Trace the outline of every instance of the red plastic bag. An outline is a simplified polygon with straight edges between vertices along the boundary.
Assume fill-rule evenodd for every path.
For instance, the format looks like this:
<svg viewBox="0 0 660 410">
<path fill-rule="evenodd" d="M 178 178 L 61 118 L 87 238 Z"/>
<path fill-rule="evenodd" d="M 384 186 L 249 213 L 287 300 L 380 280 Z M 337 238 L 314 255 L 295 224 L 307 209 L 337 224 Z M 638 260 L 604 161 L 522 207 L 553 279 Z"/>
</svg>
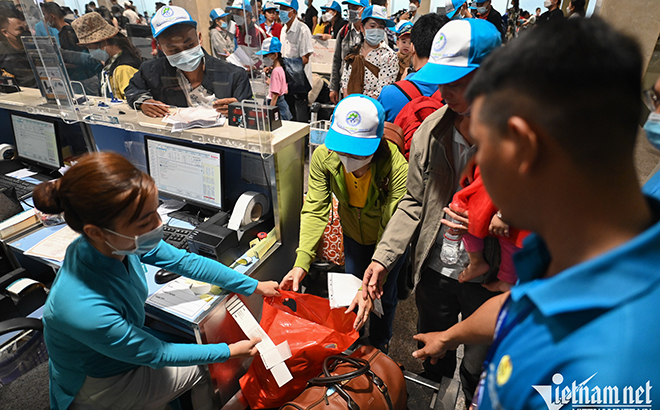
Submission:
<svg viewBox="0 0 660 410">
<path fill-rule="evenodd" d="M 255 357 L 248 371 L 239 381 L 243 394 L 252 409 L 277 408 L 298 396 L 305 388 L 308 380 L 319 375 L 325 358 L 343 352 L 359 338 L 358 332 L 353 329 L 353 323 L 356 317 L 354 313 L 345 314 L 345 308 L 330 309 L 328 300 L 316 296 L 280 290 L 282 297 L 264 298 L 261 326 L 276 345 L 286 340 L 293 356 L 285 362 L 294 378 L 283 386 L 279 387 L 270 372 L 265 367 L 260 357 Z"/>
</svg>

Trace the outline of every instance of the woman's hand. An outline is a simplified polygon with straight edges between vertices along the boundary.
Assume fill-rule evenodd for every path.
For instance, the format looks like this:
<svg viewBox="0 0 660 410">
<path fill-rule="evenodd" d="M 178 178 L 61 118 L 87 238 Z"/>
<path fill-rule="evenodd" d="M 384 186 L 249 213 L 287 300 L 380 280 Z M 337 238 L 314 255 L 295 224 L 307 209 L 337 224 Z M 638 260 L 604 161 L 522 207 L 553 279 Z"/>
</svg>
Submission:
<svg viewBox="0 0 660 410">
<path fill-rule="evenodd" d="M 230 352 L 230 358 L 252 357 L 258 353 L 256 346 L 262 340 L 259 338 L 253 338 L 249 340 L 244 340 L 228 345 Z"/>
<path fill-rule="evenodd" d="M 358 290 L 353 300 L 345 312 L 347 314 L 353 311 L 357 306 L 358 308 L 357 316 L 354 322 L 354 329 L 359 330 L 366 322 L 368 318 L 370 313 L 373 309 L 373 303 L 371 298 L 367 293 L 366 298 L 361 290 Z"/>
<path fill-rule="evenodd" d="M 489 232 L 491 235 L 498 236 L 509 237 L 509 225 L 502 221 L 500 217 L 497 214 L 492 217 L 491 222 L 489 226 Z"/>
<path fill-rule="evenodd" d="M 424 344 L 422 348 L 412 353 L 413 357 L 423 360 L 430 358 L 431 364 L 436 364 L 439 358 L 443 358 L 448 350 L 455 350 L 457 346 L 453 346 L 446 338 L 446 332 L 434 332 L 430 333 L 425 333 L 414 335 L 413 339 Z"/>
<path fill-rule="evenodd" d="M 321 37 L 322 40 L 326 41 L 332 39 L 332 35 L 330 34 L 322 34 Z"/>
<path fill-rule="evenodd" d="M 460 211 L 450 208 L 451 206 L 443 209 L 445 213 L 455 220 L 457 222 L 453 222 L 443 218 L 441 221 L 441 223 L 447 226 L 450 230 L 452 234 L 462 236 L 468 233 L 469 222 L 468 215 L 468 211 Z"/>
<path fill-rule="evenodd" d="M 279 289 L 279 284 L 275 281 L 268 281 L 264 282 L 260 281 L 255 289 L 255 293 L 268 297 L 280 296 Z"/>
<path fill-rule="evenodd" d="M 287 290 L 291 289 L 294 291 L 298 291 L 300 283 L 307 273 L 305 270 L 299 267 L 295 267 L 290 270 L 280 283 L 280 288 L 283 290 Z"/>
</svg>

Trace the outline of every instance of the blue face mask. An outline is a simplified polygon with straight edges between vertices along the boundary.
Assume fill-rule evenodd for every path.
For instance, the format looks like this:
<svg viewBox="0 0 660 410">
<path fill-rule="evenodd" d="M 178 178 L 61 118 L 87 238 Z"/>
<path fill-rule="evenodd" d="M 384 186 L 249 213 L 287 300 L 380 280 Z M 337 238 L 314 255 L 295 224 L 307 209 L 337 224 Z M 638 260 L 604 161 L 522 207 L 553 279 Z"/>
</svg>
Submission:
<svg viewBox="0 0 660 410">
<path fill-rule="evenodd" d="M 191 72 L 197 69 L 201 62 L 204 55 L 201 45 L 192 48 L 173 55 L 167 56 L 168 61 L 172 66 L 177 68 L 185 72 Z"/>
<path fill-rule="evenodd" d="M 108 60 L 109 56 L 109 54 L 104 50 L 100 48 L 96 48 L 98 49 L 90 49 L 89 52 L 91 57 L 101 61 L 104 63 Z"/>
<path fill-rule="evenodd" d="M 282 23 L 282 24 L 286 24 L 290 21 L 289 12 L 284 10 L 280 10 L 279 12 L 279 16 Z"/>
<path fill-rule="evenodd" d="M 113 249 L 113 255 L 142 255 L 150 251 L 156 247 L 162 239 L 163 235 L 163 225 L 161 224 L 155 229 L 144 234 L 132 237 L 120 234 L 108 229 L 105 230 L 123 238 L 134 240 L 135 246 L 133 249 L 125 250 L 121 250 L 116 248 L 107 241 L 105 243 Z"/>
<path fill-rule="evenodd" d="M 227 23 L 223 21 L 222 23 L 221 21 L 221 27 L 222 29 L 226 29 L 227 27 Z"/>
<path fill-rule="evenodd" d="M 660 150 L 660 113 L 651 113 L 648 118 L 644 126 L 644 129 L 647 135 L 649 141 L 655 148 Z"/>
<path fill-rule="evenodd" d="M 365 29 L 365 41 L 370 45 L 374 47 L 377 46 L 385 39 L 386 35 L 385 31 L 382 29 Z"/>
<path fill-rule="evenodd" d="M 477 7 L 477 13 L 481 15 L 485 15 L 488 11 L 488 8 L 486 7 Z"/>
</svg>

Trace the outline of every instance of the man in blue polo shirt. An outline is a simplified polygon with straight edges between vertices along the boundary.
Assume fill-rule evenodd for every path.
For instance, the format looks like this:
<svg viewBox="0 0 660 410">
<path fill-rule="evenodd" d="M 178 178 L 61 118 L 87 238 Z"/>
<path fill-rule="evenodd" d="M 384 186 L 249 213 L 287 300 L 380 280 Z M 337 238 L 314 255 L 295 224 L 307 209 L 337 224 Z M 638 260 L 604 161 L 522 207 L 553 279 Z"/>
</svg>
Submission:
<svg viewBox="0 0 660 410">
<path fill-rule="evenodd" d="M 426 345 L 413 356 L 436 358 L 463 342 L 493 342 L 477 398 L 481 409 L 652 408 L 660 404 L 660 330 L 658 315 L 660 308 L 660 201 L 642 194 L 636 177 L 633 154 L 640 112 L 642 60 L 638 45 L 598 19 L 573 19 L 538 27 L 525 37 L 489 55 L 468 87 L 468 97 L 473 99 L 470 131 L 479 146 L 477 160 L 485 186 L 506 221 L 519 228 L 534 231 L 515 258 L 519 282 L 509 293 L 490 300 L 466 320 L 444 332 L 421 334 L 414 337 Z"/>
<path fill-rule="evenodd" d="M 405 79 L 384 87 L 381 91 L 378 100 L 383 106 L 385 110 L 385 120 L 388 122 L 393 122 L 398 114 L 405 105 L 413 99 L 419 96 L 432 96 L 438 89 L 438 84 L 430 84 L 411 79 L 412 72 Z M 425 65 L 429 58 L 433 41 L 435 35 L 448 20 L 447 18 L 434 13 L 430 13 L 423 16 L 415 23 L 410 34 L 413 50 L 413 54 L 412 61 L 414 70 L 418 71 L 421 67 Z"/>
</svg>

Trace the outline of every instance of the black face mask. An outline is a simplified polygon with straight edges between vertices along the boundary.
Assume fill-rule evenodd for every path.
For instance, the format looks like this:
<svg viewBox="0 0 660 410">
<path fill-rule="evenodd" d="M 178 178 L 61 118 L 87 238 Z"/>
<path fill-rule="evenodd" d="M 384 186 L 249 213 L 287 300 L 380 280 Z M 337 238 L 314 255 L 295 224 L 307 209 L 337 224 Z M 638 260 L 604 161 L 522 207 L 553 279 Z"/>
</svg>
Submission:
<svg viewBox="0 0 660 410">
<path fill-rule="evenodd" d="M 20 40 L 21 37 L 28 36 L 28 37 L 33 35 L 32 34 L 29 30 L 24 30 L 15 37 L 17 38 L 15 39 Z"/>
</svg>

